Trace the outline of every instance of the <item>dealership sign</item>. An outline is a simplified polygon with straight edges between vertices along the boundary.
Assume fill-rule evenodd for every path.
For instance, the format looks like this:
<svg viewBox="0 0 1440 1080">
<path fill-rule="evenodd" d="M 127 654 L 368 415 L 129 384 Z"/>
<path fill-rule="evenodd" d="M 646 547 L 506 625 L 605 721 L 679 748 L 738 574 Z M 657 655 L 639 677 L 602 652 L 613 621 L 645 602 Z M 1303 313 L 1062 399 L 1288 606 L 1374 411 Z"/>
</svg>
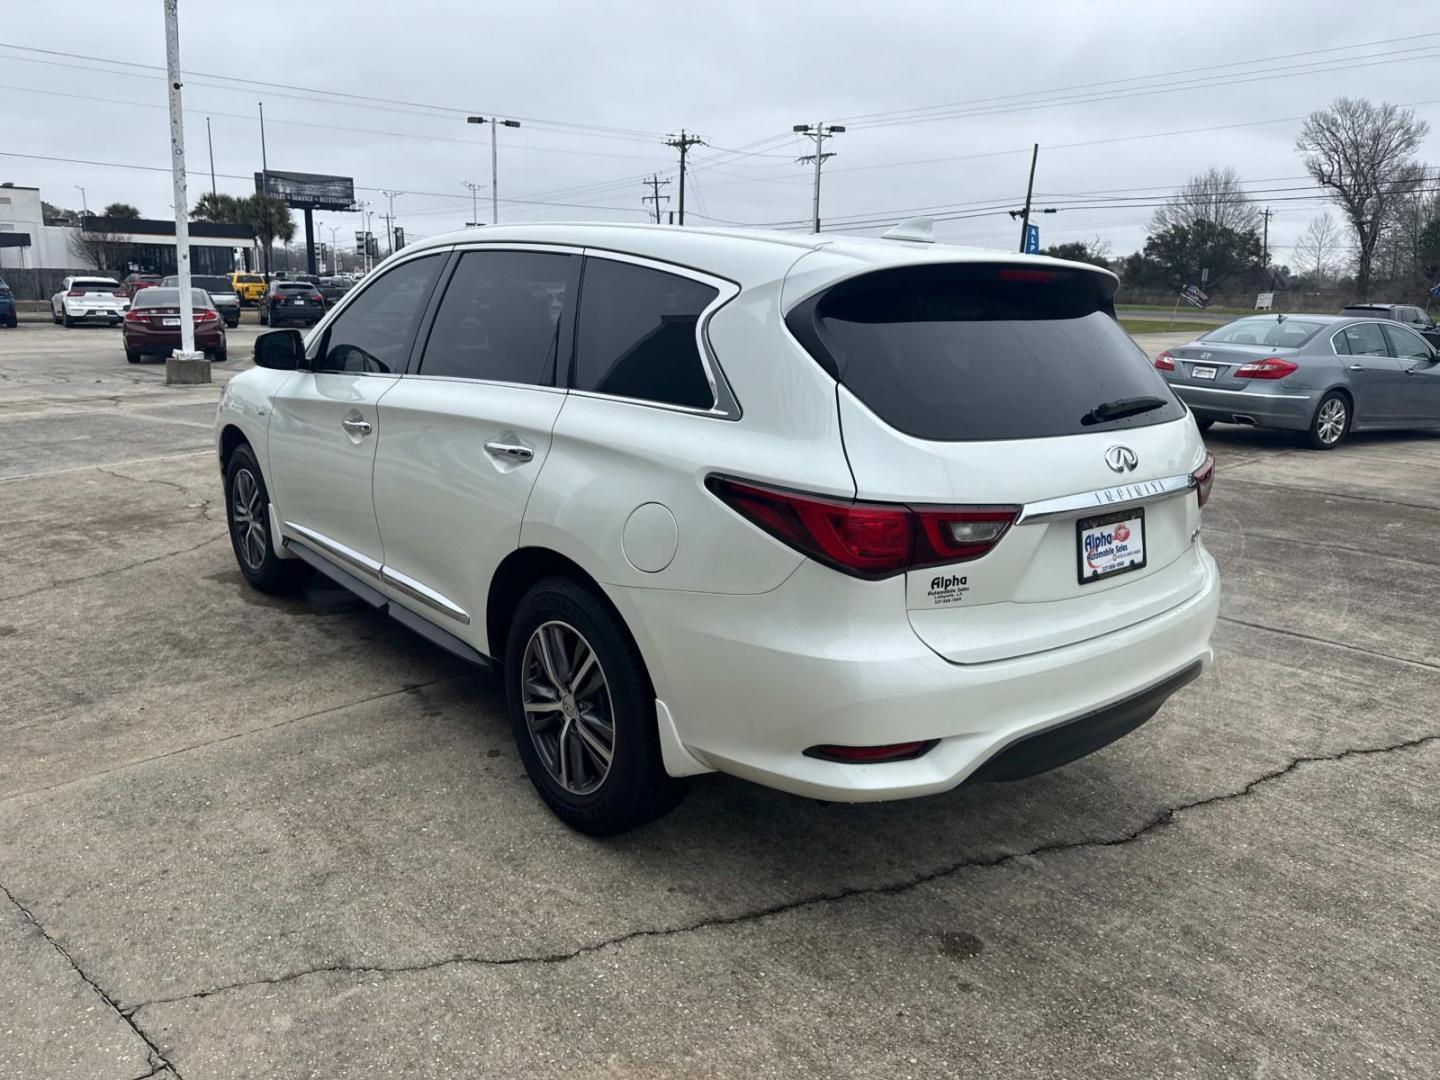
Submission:
<svg viewBox="0 0 1440 1080">
<path fill-rule="evenodd" d="M 256 191 L 282 199 L 291 207 L 297 209 L 344 210 L 352 209 L 355 201 L 353 178 L 339 176 L 270 170 L 254 173 Z"/>
</svg>

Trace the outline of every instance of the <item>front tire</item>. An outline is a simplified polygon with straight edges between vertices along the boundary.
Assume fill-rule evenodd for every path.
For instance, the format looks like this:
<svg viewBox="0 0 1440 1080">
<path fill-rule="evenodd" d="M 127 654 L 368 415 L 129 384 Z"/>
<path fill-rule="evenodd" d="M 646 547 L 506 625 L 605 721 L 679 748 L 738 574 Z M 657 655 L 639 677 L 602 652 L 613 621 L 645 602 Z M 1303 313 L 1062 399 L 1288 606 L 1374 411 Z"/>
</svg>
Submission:
<svg viewBox="0 0 1440 1080">
<path fill-rule="evenodd" d="M 548 578 L 536 584 L 522 597 L 510 628 L 505 656 L 507 702 L 519 754 L 540 797 L 560 819 L 575 830 L 595 836 L 613 835 L 652 821 L 677 806 L 688 786 L 665 773 L 658 739 L 653 692 L 641 657 L 616 613 L 589 589 L 567 578 Z"/>
<path fill-rule="evenodd" d="M 239 569 L 248 583 L 259 591 L 271 594 L 292 594 L 303 588 L 313 574 L 309 565 L 294 559 L 282 560 L 275 553 L 270 528 L 268 491 L 254 454 L 248 444 L 242 444 L 233 451 L 226 468 L 225 487 L 228 530 Z"/>
<path fill-rule="evenodd" d="M 1340 445 L 1348 435 L 1352 424 L 1352 408 L 1349 398 L 1339 391 L 1331 391 L 1322 398 L 1313 416 L 1306 437 L 1307 446 L 1316 450 L 1330 450 Z"/>
</svg>

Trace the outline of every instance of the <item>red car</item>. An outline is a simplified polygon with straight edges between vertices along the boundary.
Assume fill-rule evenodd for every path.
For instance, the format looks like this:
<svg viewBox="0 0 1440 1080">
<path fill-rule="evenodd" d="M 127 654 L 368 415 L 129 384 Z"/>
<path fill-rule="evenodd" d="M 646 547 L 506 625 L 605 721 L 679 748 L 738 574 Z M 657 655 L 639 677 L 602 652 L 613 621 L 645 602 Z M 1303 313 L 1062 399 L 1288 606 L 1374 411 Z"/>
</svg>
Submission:
<svg viewBox="0 0 1440 1080">
<path fill-rule="evenodd" d="M 142 290 L 136 295 L 122 322 L 122 328 L 126 358 L 130 363 L 139 363 L 145 354 L 167 355 L 181 347 L 179 289 L 153 286 Z M 222 362 L 227 359 L 226 335 L 222 318 L 204 290 L 192 289 L 192 313 L 195 348 L 213 361 Z"/>
<path fill-rule="evenodd" d="M 132 273 L 124 278 L 121 283 L 121 292 L 128 298 L 133 299 L 136 293 L 142 289 L 159 285 L 162 280 L 162 276 L 158 274 L 142 273 Z"/>
</svg>

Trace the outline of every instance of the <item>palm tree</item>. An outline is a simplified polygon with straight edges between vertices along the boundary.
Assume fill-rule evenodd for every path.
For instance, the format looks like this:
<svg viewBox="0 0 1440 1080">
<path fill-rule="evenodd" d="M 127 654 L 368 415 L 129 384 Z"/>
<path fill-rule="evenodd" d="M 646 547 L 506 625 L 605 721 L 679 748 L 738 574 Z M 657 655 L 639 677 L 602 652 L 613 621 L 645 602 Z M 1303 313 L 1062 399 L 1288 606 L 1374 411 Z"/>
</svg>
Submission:
<svg viewBox="0 0 1440 1080">
<path fill-rule="evenodd" d="M 242 209 L 245 200 L 227 194 L 205 193 L 197 201 L 190 215 L 193 220 L 212 223 L 233 224 L 243 224 L 248 223 Z"/>
<path fill-rule="evenodd" d="M 271 246 L 276 239 L 287 242 L 295 236 L 295 228 L 288 204 L 279 197 L 257 194 L 245 199 L 245 222 L 253 227 L 262 246 L 264 254 L 264 269 L 268 275 L 271 268 Z"/>
</svg>

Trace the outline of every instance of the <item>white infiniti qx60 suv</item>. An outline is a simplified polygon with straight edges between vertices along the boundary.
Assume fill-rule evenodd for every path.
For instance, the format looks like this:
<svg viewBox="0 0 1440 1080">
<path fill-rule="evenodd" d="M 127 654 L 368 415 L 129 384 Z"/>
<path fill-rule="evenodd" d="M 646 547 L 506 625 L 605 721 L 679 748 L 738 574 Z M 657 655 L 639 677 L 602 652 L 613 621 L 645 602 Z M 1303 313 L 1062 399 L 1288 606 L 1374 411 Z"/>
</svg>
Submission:
<svg viewBox="0 0 1440 1080">
<path fill-rule="evenodd" d="M 688 775 L 718 770 L 807 796 L 846 801 L 894 799 L 1035 774 L 1087 754 L 1135 728 L 1210 663 L 1219 579 L 1199 532 L 1215 469 L 1191 417 L 1113 318 L 1114 276 L 1089 265 L 928 243 L 918 223 L 877 239 L 637 226 L 559 224 L 485 227 L 422 241 L 386 260 L 307 334 L 275 330 L 256 341 L 255 368 L 230 380 L 218 407 L 217 438 L 233 546 L 243 576 L 267 593 L 296 589 L 316 569 L 427 638 L 473 661 L 501 666 L 518 750 L 541 798 L 569 825 L 594 834 L 614 833 L 655 818 L 677 803 Z"/>
</svg>

